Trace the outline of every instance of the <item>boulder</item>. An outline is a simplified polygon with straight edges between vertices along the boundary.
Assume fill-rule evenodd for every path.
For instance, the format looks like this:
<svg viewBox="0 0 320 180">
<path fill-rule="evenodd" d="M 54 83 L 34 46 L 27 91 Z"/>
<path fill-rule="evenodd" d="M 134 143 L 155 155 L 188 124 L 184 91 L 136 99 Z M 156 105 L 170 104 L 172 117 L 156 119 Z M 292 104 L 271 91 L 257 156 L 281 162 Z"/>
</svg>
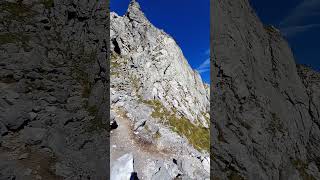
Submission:
<svg viewBox="0 0 320 180">
<path fill-rule="evenodd" d="M 46 129 L 41 128 L 25 127 L 22 132 L 22 138 L 25 143 L 29 145 L 35 145 L 40 144 L 45 137 L 46 133 Z"/>
<path fill-rule="evenodd" d="M 130 153 L 129 154 L 125 154 L 116 160 L 111 168 L 110 175 L 110 179 L 115 180 L 129 180 L 131 176 L 134 171 L 133 159 L 133 155 Z"/>
</svg>

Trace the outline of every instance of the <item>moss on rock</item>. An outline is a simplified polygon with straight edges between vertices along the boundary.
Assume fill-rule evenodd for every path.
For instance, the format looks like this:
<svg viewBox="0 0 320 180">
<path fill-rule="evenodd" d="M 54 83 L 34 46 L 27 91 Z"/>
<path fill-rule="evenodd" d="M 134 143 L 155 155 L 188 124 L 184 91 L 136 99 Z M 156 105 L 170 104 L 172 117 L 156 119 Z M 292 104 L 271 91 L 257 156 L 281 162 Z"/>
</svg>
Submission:
<svg viewBox="0 0 320 180">
<path fill-rule="evenodd" d="M 29 41 L 29 36 L 19 33 L 20 34 L 16 33 L 2 33 L 4 34 L 0 34 L 0 43 L 1 45 L 11 43 L 15 43 L 20 42 L 24 43 Z"/>
<path fill-rule="evenodd" d="M 183 117 L 177 117 L 176 112 L 167 110 L 159 100 L 143 100 L 144 103 L 149 105 L 150 106 L 154 109 L 153 113 L 150 115 L 154 118 L 158 118 L 162 121 L 161 122 L 167 125 L 175 132 L 182 136 L 184 136 L 188 139 L 189 143 L 193 145 L 196 149 L 201 150 L 209 151 L 210 145 L 210 133 L 208 128 L 197 126 L 193 124 L 186 118 L 182 116 Z"/>
<path fill-rule="evenodd" d="M 316 178 L 306 172 L 307 167 L 308 167 L 307 163 L 306 163 L 299 159 L 298 159 L 296 160 L 295 160 L 292 162 L 294 167 L 299 171 L 299 173 L 303 180 L 316 180 Z"/>
</svg>

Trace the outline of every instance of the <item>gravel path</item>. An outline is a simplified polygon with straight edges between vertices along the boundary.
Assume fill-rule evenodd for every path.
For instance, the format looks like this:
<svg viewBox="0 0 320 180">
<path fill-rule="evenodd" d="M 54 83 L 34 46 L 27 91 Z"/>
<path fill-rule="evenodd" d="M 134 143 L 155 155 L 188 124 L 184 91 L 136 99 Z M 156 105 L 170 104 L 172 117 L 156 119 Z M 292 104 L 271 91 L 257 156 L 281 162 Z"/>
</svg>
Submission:
<svg viewBox="0 0 320 180">
<path fill-rule="evenodd" d="M 110 160 L 111 160 L 110 164 L 111 169 L 115 160 L 127 153 L 132 153 L 134 158 L 134 170 L 137 172 L 140 179 L 150 179 L 153 173 L 155 164 L 153 163 L 157 160 L 162 160 L 170 157 L 166 154 L 165 154 L 157 150 L 157 147 L 154 145 L 146 144 L 139 142 L 139 139 L 135 135 L 132 129 L 130 120 L 121 116 L 119 111 L 115 111 L 117 115 L 116 114 L 116 118 L 118 125 L 117 129 L 113 130 L 110 135 Z"/>
</svg>

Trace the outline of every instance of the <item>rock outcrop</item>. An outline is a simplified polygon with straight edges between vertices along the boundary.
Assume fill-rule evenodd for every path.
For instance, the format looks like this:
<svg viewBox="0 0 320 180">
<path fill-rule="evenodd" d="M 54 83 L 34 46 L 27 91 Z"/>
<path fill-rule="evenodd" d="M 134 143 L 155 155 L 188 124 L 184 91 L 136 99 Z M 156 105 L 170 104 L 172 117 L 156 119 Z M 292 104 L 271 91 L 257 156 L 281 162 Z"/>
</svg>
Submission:
<svg viewBox="0 0 320 180">
<path fill-rule="evenodd" d="M 110 27 L 111 61 L 111 111 L 112 115 L 119 126 L 111 132 L 111 160 L 115 160 L 123 154 L 132 152 L 135 160 L 135 170 L 139 178 L 146 179 L 170 179 L 181 177 L 195 179 L 209 179 L 209 100 L 208 85 L 204 84 L 199 74 L 190 67 L 181 50 L 172 37 L 153 26 L 143 13 L 138 3 L 133 0 L 129 5 L 128 10 L 124 16 L 120 16 L 112 11 L 110 15 L 111 22 Z"/>
<path fill-rule="evenodd" d="M 134 168 L 133 164 L 134 160 L 133 159 L 133 155 L 131 154 L 126 154 L 117 159 L 112 168 L 110 172 L 110 179 L 113 180 L 130 180 L 131 177 L 134 172 Z"/>
<path fill-rule="evenodd" d="M 107 50 L 109 18 L 106 1 L 69 0 L 1 0 L 0 5 L 0 132 L 0 179 L 107 179 L 108 150 L 107 146 L 109 103 L 105 96 L 110 92 L 107 83 Z"/>
<path fill-rule="evenodd" d="M 319 179 L 320 155 L 319 96 L 319 73 L 301 67 L 297 69 L 293 55 L 286 41 L 282 36 L 280 31 L 270 26 L 264 26 L 251 8 L 248 0 L 217 0 L 212 3 L 211 14 L 212 18 L 211 25 L 212 30 L 211 59 L 212 66 L 211 103 L 211 150 L 211 168 L 212 178 L 221 179 L 251 179 L 260 180 L 275 179 Z"/>
</svg>

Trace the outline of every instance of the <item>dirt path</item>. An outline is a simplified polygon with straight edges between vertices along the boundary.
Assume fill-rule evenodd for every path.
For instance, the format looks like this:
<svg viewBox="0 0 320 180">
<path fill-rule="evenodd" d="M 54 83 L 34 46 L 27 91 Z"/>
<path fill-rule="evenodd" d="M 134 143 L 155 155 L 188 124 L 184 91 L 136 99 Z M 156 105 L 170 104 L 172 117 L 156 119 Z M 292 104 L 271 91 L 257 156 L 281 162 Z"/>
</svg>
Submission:
<svg viewBox="0 0 320 180">
<path fill-rule="evenodd" d="M 152 144 L 145 144 L 141 142 L 136 138 L 134 133 L 132 129 L 130 120 L 123 116 L 123 112 L 116 110 L 117 117 L 116 119 L 118 124 L 118 128 L 112 131 L 110 135 L 110 158 L 111 162 L 110 163 L 111 167 L 113 166 L 113 162 L 118 158 L 127 153 L 132 153 L 134 158 L 134 170 L 137 172 L 140 179 L 145 180 L 149 179 L 153 169 L 153 161 L 158 160 L 163 160 L 169 158 L 167 154 L 158 151 L 156 146 Z"/>
</svg>

